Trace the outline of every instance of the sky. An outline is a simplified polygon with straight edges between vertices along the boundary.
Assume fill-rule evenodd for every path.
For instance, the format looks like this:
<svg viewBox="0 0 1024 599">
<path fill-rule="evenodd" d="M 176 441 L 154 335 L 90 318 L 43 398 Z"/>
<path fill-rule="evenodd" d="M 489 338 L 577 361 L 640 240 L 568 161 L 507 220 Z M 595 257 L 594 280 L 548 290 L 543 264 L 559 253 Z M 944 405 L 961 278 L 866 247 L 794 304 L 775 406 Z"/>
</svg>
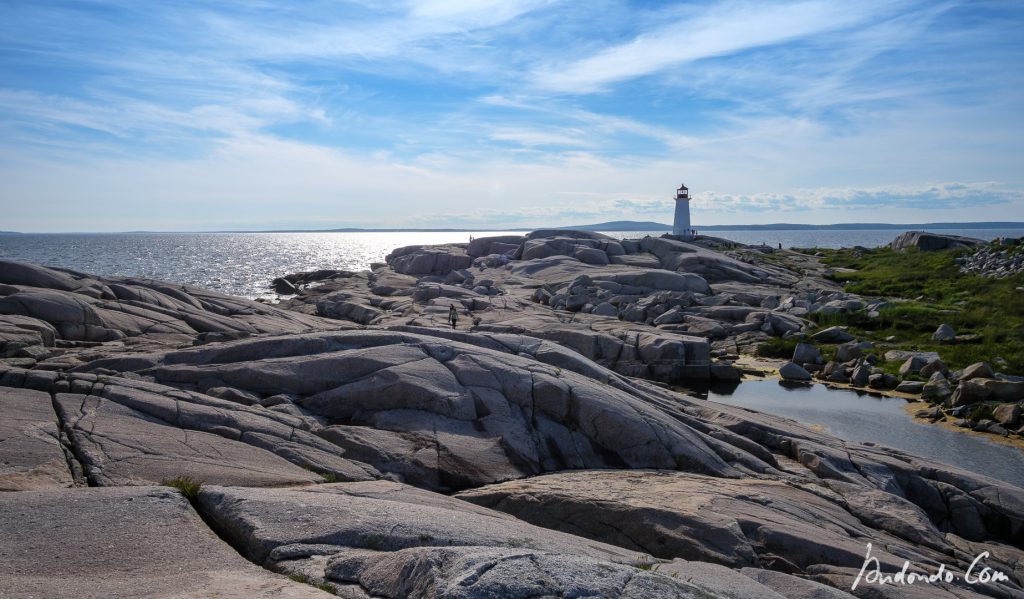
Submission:
<svg viewBox="0 0 1024 599">
<path fill-rule="evenodd" d="M 693 224 L 1024 221 L 1024 4 L 1018 0 L 947 2 L 848 0 L 753 1 L 363 0 L 260 1 L 3 0 L 0 4 L 0 231 L 232 230 L 373 227 L 533 228 L 623 220 L 672 221 L 674 189 L 683 181 L 691 189 Z"/>
</svg>

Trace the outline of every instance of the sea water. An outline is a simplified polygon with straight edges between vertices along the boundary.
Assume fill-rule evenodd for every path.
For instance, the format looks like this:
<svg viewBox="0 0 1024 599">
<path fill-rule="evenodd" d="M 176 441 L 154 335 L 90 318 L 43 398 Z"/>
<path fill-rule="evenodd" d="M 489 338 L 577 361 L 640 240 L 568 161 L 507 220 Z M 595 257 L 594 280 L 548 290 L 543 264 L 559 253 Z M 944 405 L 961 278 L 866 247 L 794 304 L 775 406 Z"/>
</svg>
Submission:
<svg viewBox="0 0 1024 599">
<path fill-rule="evenodd" d="M 128 233 L 106 234 L 30 234 L 0 235 L 0 258 L 20 260 L 104 276 L 130 276 L 147 277 L 198 286 L 248 298 L 273 297 L 269 284 L 274 278 L 291 273 L 321 269 L 366 270 L 375 262 L 383 262 L 386 255 L 398 247 L 421 244 L 464 243 L 472 237 L 513 234 L 518 232 L 477 231 L 473 232 L 318 232 L 276 233 Z M 825 247 L 878 246 L 886 244 L 900 233 L 896 230 L 805 230 L 801 231 L 708 231 L 709 235 L 730 239 L 741 243 L 791 247 Z M 941 232 L 987 239 L 1024 236 L 1024 230 L 974 230 L 964 229 Z M 606 232 L 614 238 L 641 238 L 647 235 L 660 236 L 663 232 L 637 231 Z"/>
</svg>

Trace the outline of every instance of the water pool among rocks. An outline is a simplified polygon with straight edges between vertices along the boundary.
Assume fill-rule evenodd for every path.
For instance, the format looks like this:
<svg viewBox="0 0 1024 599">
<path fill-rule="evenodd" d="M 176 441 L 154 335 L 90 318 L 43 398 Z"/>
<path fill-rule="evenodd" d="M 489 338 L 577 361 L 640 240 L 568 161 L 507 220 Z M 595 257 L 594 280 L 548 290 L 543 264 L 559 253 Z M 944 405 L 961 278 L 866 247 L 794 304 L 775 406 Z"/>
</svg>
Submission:
<svg viewBox="0 0 1024 599">
<path fill-rule="evenodd" d="M 979 436 L 953 431 L 937 426 L 918 423 L 904 410 L 905 400 L 843 389 L 833 389 L 821 384 L 795 385 L 774 380 L 743 381 L 732 390 L 715 388 L 697 394 L 712 401 L 751 409 L 792 419 L 804 424 L 823 427 L 826 431 L 845 440 L 874 443 L 900 449 L 1024 487 L 1024 451 Z"/>
</svg>

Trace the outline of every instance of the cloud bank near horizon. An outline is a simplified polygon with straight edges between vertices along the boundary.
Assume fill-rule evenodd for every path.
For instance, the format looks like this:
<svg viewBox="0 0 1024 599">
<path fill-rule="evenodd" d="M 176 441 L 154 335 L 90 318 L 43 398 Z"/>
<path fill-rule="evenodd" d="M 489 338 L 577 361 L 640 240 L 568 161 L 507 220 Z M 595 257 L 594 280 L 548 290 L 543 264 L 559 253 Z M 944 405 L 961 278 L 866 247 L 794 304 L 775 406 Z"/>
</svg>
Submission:
<svg viewBox="0 0 1024 599">
<path fill-rule="evenodd" d="M 695 223 L 1024 220 L 1024 107 L 1019 100 L 1024 84 L 1024 8 L 1013 2 L 845 2 L 825 0 L 765 3 L 719 1 L 647 3 L 607 0 L 582 5 L 552 0 L 487 1 L 439 0 L 405 1 L 379 8 L 362 2 L 312 1 L 299 7 L 185 2 L 141 8 L 118 2 L 71 3 L 13 1 L 0 6 L 0 203 L 6 230 L 161 230 L 437 226 L 502 228 L 617 220 L 670 220 L 672 190 L 683 179 L 694 191 Z"/>
</svg>

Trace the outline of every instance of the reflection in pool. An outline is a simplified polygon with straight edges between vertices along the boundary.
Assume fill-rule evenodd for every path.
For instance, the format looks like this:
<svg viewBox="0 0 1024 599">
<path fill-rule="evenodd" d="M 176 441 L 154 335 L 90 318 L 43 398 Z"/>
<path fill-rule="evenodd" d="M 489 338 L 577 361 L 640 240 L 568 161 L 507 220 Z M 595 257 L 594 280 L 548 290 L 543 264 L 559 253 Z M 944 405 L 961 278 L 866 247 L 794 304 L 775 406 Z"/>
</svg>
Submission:
<svg viewBox="0 0 1024 599">
<path fill-rule="evenodd" d="M 875 443 L 900 449 L 1024 487 L 1024 452 L 1016 448 L 991 441 L 982 437 L 949 430 L 939 426 L 916 423 L 904 409 L 906 402 L 899 398 L 891 398 L 844 389 L 832 389 L 820 384 L 794 386 L 774 380 L 743 381 L 733 389 L 712 388 L 705 393 L 708 400 L 786 417 L 813 426 L 821 426 L 826 431 L 844 440 Z M 695 395 L 705 397 L 703 392 Z"/>
</svg>

